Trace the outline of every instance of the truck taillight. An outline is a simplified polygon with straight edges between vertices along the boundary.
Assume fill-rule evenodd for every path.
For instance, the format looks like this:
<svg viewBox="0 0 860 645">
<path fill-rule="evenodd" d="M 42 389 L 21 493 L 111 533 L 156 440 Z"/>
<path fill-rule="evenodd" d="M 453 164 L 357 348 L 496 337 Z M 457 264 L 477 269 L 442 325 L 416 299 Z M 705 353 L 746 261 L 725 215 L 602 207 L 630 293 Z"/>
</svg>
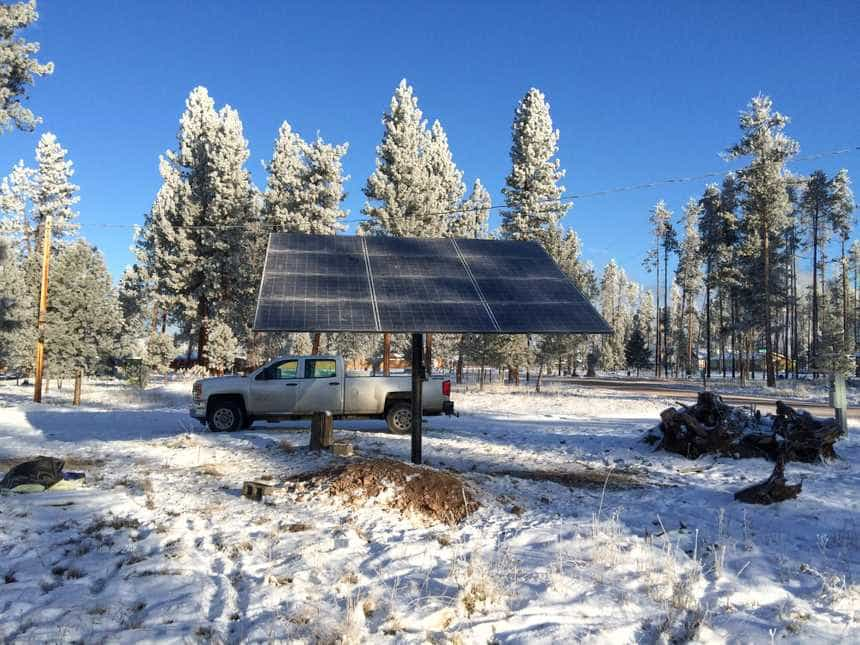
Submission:
<svg viewBox="0 0 860 645">
<path fill-rule="evenodd" d="M 451 381 L 449 380 L 444 380 L 442 384 L 442 394 L 445 396 L 450 396 L 451 390 Z"/>
<path fill-rule="evenodd" d="M 193 384 L 192 393 L 194 400 L 200 400 L 202 396 L 202 386 L 199 382 Z"/>
</svg>

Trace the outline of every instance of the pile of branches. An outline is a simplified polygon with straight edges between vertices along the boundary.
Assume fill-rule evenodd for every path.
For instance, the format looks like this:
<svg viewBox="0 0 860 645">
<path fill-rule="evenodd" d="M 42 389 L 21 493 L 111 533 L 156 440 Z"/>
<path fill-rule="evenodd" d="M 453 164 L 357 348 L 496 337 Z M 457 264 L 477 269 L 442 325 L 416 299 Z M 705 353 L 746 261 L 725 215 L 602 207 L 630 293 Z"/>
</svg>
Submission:
<svg viewBox="0 0 860 645">
<path fill-rule="evenodd" d="M 836 420 L 816 418 L 804 411 L 797 411 L 782 402 L 777 402 L 777 414 L 771 421 L 740 407 L 730 406 L 723 402 L 720 396 L 712 392 L 699 392 L 696 405 L 667 408 L 661 414 L 661 424 L 646 439 L 660 449 L 679 454 L 694 460 L 707 453 L 738 458 L 760 457 L 775 461 L 781 456 L 787 461 L 815 462 L 836 457 L 833 445 L 843 434 Z"/>
</svg>

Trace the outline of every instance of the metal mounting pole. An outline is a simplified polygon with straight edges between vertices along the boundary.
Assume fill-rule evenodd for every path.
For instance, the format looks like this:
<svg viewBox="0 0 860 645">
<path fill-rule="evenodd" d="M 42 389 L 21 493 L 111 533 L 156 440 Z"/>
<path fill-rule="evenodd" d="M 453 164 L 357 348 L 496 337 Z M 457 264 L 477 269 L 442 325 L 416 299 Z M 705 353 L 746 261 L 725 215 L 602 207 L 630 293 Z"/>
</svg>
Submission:
<svg viewBox="0 0 860 645">
<path fill-rule="evenodd" d="M 411 354 L 412 358 L 411 365 L 411 379 L 412 391 L 411 404 L 412 408 L 411 429 L 411 459 L 414 464 L 422 464 L 422 417 L 423 411 L 422 392 L 424 376 L 423 353 L 424 353 L 423 334 L 413 332 L 411 340 Z"/>
</svg>

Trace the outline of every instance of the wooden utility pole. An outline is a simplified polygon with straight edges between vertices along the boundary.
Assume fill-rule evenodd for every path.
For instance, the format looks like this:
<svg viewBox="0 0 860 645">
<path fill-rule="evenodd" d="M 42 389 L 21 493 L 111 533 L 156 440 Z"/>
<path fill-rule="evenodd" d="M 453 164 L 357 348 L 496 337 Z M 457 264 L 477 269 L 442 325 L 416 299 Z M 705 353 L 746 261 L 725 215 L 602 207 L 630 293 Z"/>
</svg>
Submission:
<svg viewBox="0 0 860 645">
<path fill-rule="evenodd" d="M 39 404 L 42 400 L 42 386 L 44 362 L 44 336 L 46 322 L 48 285 L 51 239 L 52 216 L 48 214 L 45 219 L 44 225 L 41 281 L 40 286 L 39 309 L 37 324 L 37 337 L 35 355 L 35 379 L 33 400 Z"/>
<path fill-rule="evenodd" d="M 390 365 L 391 343 L 391 333 L 384 333 L 383 342 L 383 376 L 390 376 Z"/>
</svg>

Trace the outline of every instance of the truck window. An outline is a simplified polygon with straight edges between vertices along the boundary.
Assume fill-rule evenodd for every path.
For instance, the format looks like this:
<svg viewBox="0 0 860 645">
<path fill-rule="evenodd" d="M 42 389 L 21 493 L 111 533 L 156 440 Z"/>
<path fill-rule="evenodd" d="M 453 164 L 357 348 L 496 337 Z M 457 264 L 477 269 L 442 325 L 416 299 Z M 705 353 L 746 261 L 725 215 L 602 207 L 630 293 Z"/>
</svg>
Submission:
<svg viewBox="0 0 860 645">
<path fill-rule="evenodd" d="M 271 365 L 258 375 L 257 380 L 278 380 L 295 379 L 298 375 L 298 360 L 287 360 Z"/>
<path fill-rule="evenodd" d="M 307 359 L 305 362 L 305 378 L 330 378 L 336 376 L 336 361 L 331 359 Z"/>
</svg>

